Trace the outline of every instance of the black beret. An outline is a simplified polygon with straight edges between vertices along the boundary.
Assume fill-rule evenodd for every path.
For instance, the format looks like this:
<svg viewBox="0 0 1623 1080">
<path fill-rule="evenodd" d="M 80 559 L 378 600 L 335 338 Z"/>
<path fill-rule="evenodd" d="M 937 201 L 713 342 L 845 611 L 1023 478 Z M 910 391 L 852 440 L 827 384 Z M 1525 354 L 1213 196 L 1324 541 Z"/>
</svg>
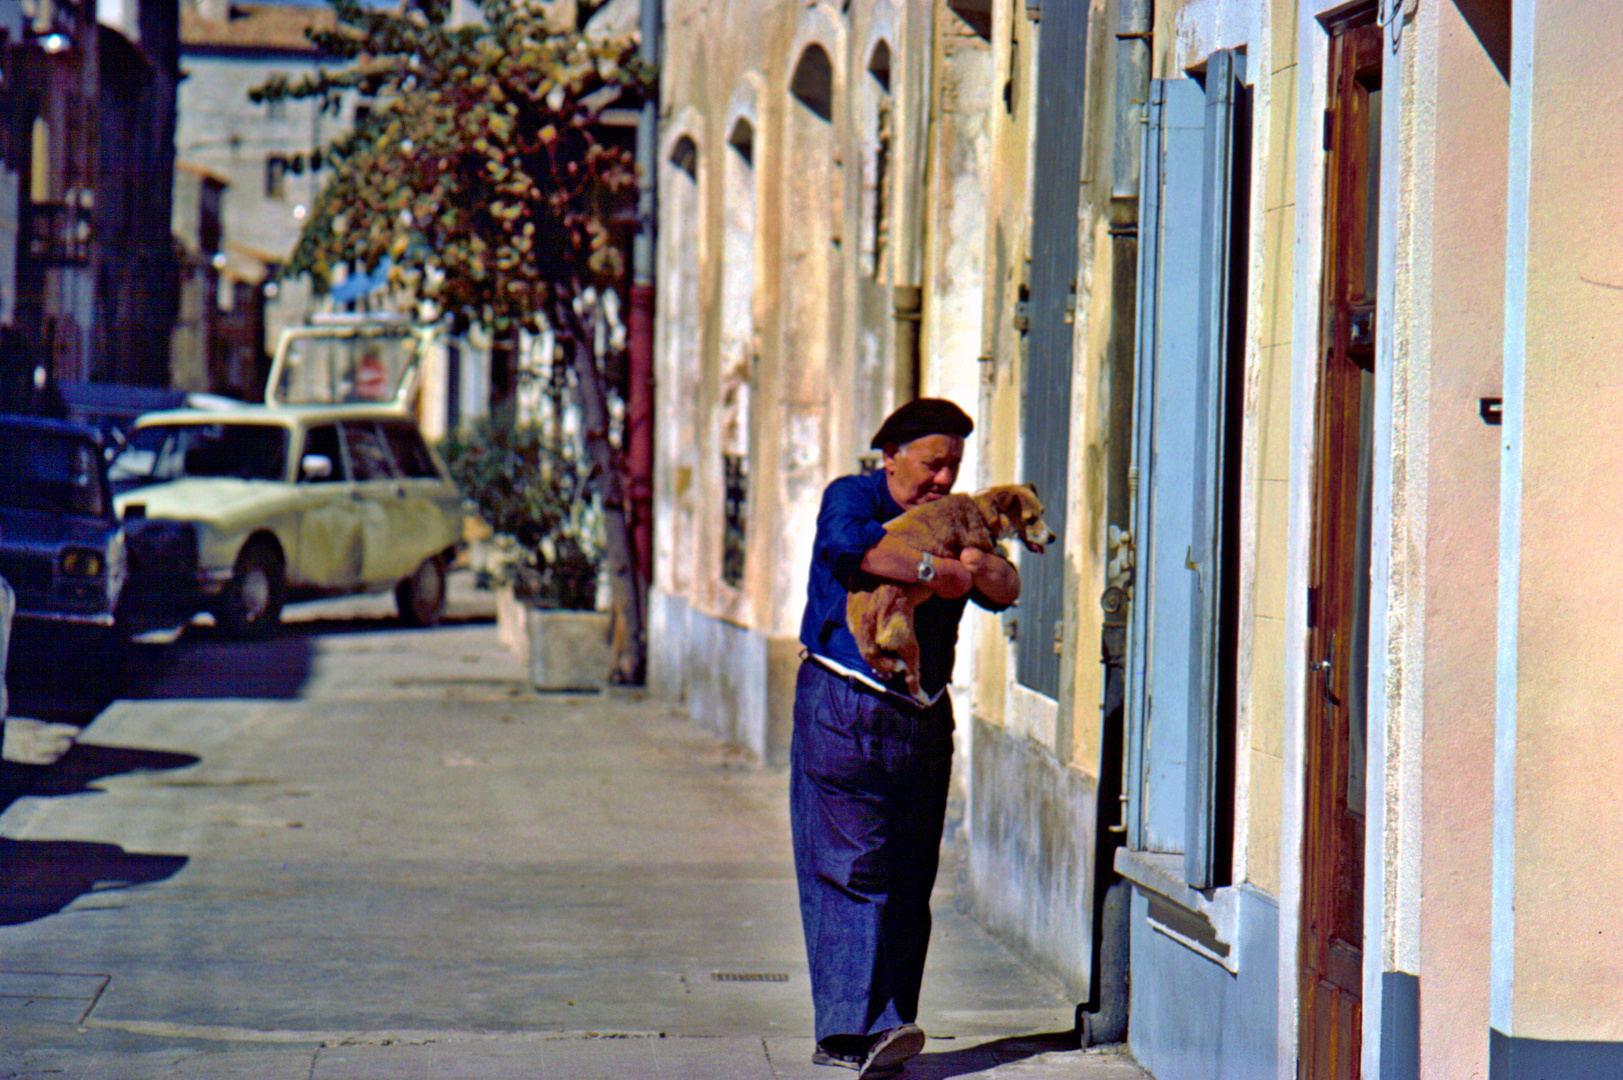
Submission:
<svg viewBox="0 0 1623 1080">
<path fill-rule="evenodd" d="M 873 437 L 869 447 L 879 449 L 892 445 L 902 445 L 919 438 L 931 435 L 950 435 L 963 438 L 971 434 L 974 428 L 973 420 L 958 405 L 946 399 L 920 398 L 904 404 L 887 417 Z"/>
</svg>

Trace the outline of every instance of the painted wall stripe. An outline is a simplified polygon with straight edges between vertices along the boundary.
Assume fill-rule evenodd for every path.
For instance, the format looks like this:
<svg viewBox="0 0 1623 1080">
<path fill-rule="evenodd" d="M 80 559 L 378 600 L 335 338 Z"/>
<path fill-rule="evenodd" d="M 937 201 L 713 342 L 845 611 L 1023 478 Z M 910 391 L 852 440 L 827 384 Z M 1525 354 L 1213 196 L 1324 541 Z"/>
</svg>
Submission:
<svg viewBox="0 0 1623 1080">
<path fill-rule="evenodd" d="M 1511 70 L 1504 328 L 1503 397 L 1496 686 L 1490 1023 L 1497 1032 L 1514 1035 L 1513 1008 L 1515 957 L 1515 854 L 1519 597 L 1522 492 L 1523 404 L 1526 370 L 1528 247 L 1533 125 L 1534 39 L 1537 0 L 1518 0 L 1513 9 Z"/>
</svg>

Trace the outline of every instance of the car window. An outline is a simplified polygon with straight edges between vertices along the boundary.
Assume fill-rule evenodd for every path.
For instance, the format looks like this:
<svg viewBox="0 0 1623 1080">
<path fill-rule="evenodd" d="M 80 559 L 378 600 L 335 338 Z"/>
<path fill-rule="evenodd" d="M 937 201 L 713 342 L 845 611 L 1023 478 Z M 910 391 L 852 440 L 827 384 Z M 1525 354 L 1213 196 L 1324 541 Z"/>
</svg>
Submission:
<svg viewBox="0 0 1623 1080">
<path fill-rule="evenodd" d="M 406 477 L 421 479 L 440 479 L 433 460 L 419 432 L 411 423 L 403 421 L 388 421 L 378 424 L 392 452 L 395 461 Z"/>
<path fill-rule="evenodd" d="M 302 452 L 304 456 L 320 455 L 329 459 L 332 464 L 332 472 L 326 477 L 307 477 L 301 474 L 300 479 L 309 482 L 339 482 L 344 480 L 344 466 L 340 448 L 338 429 L 335 424 L 326 424 L 310 428 L 306 434 Z"/>
<path fill-rule="evenodd" d="M 107 504 L 96 446 L 85 439 L 71 434 L 21 428 L 0 428 L 0 507 L 66 514 L 101 516 Z"/>
<path fill-rule="evenodd" d="M 351 469 L 355 481 L 385 480 L 397 478 L 399 474 L 387 444 L 374 423 L 361 421 L 347 421 L 341 426 L 348 451 Z"/>
<path fill-rule="evenodd" d="M 282 481 L 287 475 L 288 430 L 276 425 L 214 423 L 157 425 L 137 429 L 111 466 L 110 475 L 116 490 L 125 490 L 145 484 L 165 482 L 187 477 L 229 477 L 247 480 Z"/>
</svg>

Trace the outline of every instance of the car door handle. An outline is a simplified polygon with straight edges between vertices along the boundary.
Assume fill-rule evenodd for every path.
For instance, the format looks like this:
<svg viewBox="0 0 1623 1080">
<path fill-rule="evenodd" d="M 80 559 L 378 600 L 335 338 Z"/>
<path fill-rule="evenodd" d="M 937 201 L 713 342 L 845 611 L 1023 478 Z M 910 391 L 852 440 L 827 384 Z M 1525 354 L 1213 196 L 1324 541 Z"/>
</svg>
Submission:
<svg viewBox="0 0 1623 1080">
<path fill-rule="evenodd" d="M 408 497 L 408 490 L 402 485 L 396 487 L 395 492 L 398 497 L 403 499 Z"/>
<path fill-rule="evenodd" d="M 365 500 L 365 494 L 361 491 L 357 489 L 352 489 L 349 493 L 349 498 L 353 501 L 360 502 Z"/>
</svg>

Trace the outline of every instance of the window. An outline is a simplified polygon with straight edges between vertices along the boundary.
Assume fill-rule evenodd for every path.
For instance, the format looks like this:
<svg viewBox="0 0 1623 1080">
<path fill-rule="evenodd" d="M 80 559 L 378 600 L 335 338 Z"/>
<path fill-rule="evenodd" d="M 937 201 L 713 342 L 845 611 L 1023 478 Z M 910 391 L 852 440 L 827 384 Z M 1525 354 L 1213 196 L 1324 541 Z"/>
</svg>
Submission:
<svg viewBox="0 0 1623 1080">
<path fill-rule="evenodd" d="M 31 128 L 30 173 L 30 201 L 35 204 L 52 202 L 52 136 L 49 123 L 43 117 L 35 117 Z"/>
<path fill-rule="evenodd" d="M 860 256 L 863 275 L 877 279 L 882 274 L 888 241 L 889 209 L 887 204 L 892 146 L 893 111 L 890 85 L 891 59 L 889 46 L 881 40 L 875 47 L 868 68 L 869 79 L 865 85 L 865 123 L 870 124 L 871 134 L 865 141 L 863 151 L 861 206 Z"/>
<path fill-rule="evenodd" d="M 301 461 L 301 480 L 306 482 L 321 483 L 341 482 L 344 478 L 344 469 L 337 427 L 333 423 L 310 428 L 305 437 L 303 457 L 315 455 L 327 458 L 332 466 L 327 476 L 312 476 L 304 474 Z"/>
<path fill-rule="evenodd" d="M 743 585 L 747 542 L 748 492 L 748 477 L 746 459 L 741 455 L 724 453 L 725 520 L 722 574 L 724 582 L 735 587 Z"/>
<path fill-rule="evenodd" d="M 436 480 L 440 477 L 427 447 L 417 429 L 409 422 L 383 422 L 379 426 L 400 470 L 407 478 Z"/>
<path fill-rule="evenodd" d="M 386 442 L 375 424 L 367 422 L 345 422 L 342 427 L 353 479 L 358 482 L 396 479 L 400 475 Z"/>
<path fill-rule="evenodd" d="M 721 576 L 725 584 L 741 588 L 745 575 L 747 543 L 749 457 L 752 437 L 752 391 L 755 367 L 754 289 L 757 236 L 757 179 L 753 164 L 754 127 L 741 116 L 734 124 L 722 162 L 725 203 L 722 272 L 722 324 L 720 350 L 721 473 L 723 482 L 722 549 Z"/>
<path fill-rule="evenodd" d="M 283 481 L 287 475 L 288 431 L 278 425 L 213 423 L 155 426 L 137 429 L 109 470 L 116 491 L 188 477 L 233 478 L 246 480 Z"/>
<path fill-rule="evenodd" d="M 21 427 L 0 427 L 0 507 L 49 513 L 100 516 L 106 511 L 107 501 L 98 464 L 97 448 L 90 442 L 72 435 Z"/>
<path fill-rule="evenodd" d="M 285 196 L 285 180 L 288 169 L 288 160 L 282 155 L 276 154 L 267 157 L 265 165 L 265 196 L 269 198 L 280 199 Z"/>
<path fill-rule="evenodd" d="M 1251 112 L 1241 54 L 1223 50 L 1209 58 L 1205 79 L 1155 80 L 1148 107 L 1141 193 L 1134 463 L 1140 478 L 1133 518 L 1138 562 L 1129 632 L 1128 687 L 1128 846 L 1136 850 L 1183 855 L 1185 881 L 1199 889 L 1228 883 L 1231 859 L 1237 603 L 1239 419 L 1242 406 Z"/>
<path fill-rule="evenodd" d="M 266 117 L 270 120 L 280 120 L 285 118 L 286 110 L 286 99 L 279 97 L 266 101 Z M 282 72 L 272 72 L 268 81 L 279 82 L 286 80 L 286 74 Z"/>
</svg>

